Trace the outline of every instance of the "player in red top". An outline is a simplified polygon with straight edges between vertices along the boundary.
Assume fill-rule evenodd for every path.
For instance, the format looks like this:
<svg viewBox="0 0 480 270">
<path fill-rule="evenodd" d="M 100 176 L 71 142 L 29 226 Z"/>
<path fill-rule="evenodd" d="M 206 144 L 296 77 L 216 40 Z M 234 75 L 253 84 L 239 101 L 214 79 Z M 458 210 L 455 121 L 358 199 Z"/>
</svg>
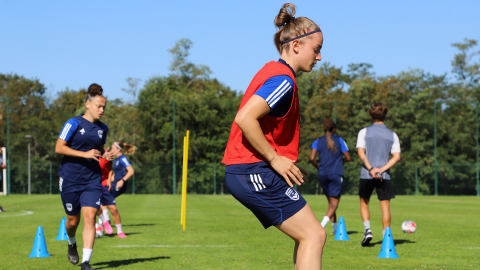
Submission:
<svg viewBox="0 0 480 270">
<path fill-rule="evenodd" d="M 222 162 L 227 165 L 225 180 L 227 188 L 236 199 L 253 212 L 265 228 L 272 225 L 289 236 L 295 241 L 294 256 L 295 269 L 320 269 L 323 250 L 326 238 L 325 231 L 309 206 L 300 194 L 293 188 L 293 184 L 301 185 L 304 181 L 302 173 L 307 173 L 295 165 L 299 150 L 300 122 L 300 112 L 297 86 L 295 76 L 299 72 L 310 72 L 316 63 L 321 60 L 320 50 L 323 43 L 323 35 L 317 24 L 305 17 L 294 18 L 295 6 L 287 3 L 283 5 L 275 19 L 275 24 L 279 29 L 273 39 L 281 57 L 278 62 L 269 62 L 257 73 L 244 94 L 240 107 L 233 124 Z"/>
</svg>

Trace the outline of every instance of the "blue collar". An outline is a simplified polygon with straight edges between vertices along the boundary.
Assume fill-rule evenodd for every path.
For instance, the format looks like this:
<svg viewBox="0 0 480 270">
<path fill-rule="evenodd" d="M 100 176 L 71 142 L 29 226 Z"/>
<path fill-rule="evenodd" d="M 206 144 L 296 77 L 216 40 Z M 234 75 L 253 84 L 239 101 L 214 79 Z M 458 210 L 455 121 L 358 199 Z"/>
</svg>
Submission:
<svg viewBox="0 0 480 270">
<path fill-rule="evenodd" d="M 280 58 L 278 61 L 278 62 L 283 64 L 287 66 L 292 72 L 294 76 L 295 78 L 296 76 L 296 74 L 292 67 L 287 63 L 286 62 L 286 61 Z"/>
</svg>

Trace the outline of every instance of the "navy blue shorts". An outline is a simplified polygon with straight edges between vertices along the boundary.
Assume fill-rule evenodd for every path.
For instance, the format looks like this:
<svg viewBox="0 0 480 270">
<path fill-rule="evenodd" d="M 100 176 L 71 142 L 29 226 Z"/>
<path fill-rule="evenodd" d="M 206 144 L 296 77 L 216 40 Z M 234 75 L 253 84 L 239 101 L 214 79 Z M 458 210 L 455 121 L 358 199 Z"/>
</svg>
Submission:
<svg viewBox="0 0 480 270">
<path fill-rule="evenodd" d="M 306 204 L 305 200 L 296 189 L 289 187 L 283 178 L 273 171 L 268 173 L 250 174 L 242 174 L 238 175 L 227 173 L 225 175 L 226 186 L 232 195 L 241 203 L 253 213 L 266 229 L 271 226 L 277 226 L 301 210 Z"/>
<path fill-rule="evenodd" d="M 119 180 L 117 181 L 113 181 L 112 183 L 112 187 L 110 191 L 110 192 L 114 197 L 115 198 L 121 195 L 126 191 L 127 187 L 127 183 L 125 181 L 124 184 L 118 191 L 115 188 Z"/>
<path fill-rule="evenodd" d="M 338 198 L 341 197 L 342 190 L 343 176 L 334 174 L 330 175 L 318 175 L 320 183 L 324 193 L 326 196 Z"/>
<path fill-rule="evenodd" d="M 77 215 L 80 211 L 82 207 L 91 207 L 99 209 L 103 192 L 102 187 L 99 181 L 99 185 L 91 186 L 93 185 L 86 186 L 83 190 L 79 191 L 78 190 L 70 192 L 68 187 L 60 189 L 60 193 L 62 202 L 66 214 L 72 216 Z"/>
<path fill-rule="evenodd" d="M 109 188 L 108 185 L 103 187 L 103 192 L 101 200 L 101 204 L 104 205 L 115 205 L 115 198 L 108 189 Z"/>
</svg>

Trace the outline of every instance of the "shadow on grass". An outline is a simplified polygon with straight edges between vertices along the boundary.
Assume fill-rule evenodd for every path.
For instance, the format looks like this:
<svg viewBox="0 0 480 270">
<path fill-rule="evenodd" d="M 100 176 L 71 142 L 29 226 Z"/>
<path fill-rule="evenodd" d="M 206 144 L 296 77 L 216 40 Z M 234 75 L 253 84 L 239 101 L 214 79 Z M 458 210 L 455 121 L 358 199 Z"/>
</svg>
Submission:
<svg viewBox="0 0 480 270">
<path fill-rule="evenodd" d="M 356 231 L 347 231 L 347 235 L 352 234 L 357 234 L 360 232 Z"/>
<path fill-rule="evenodd" d="M 97 267 L 96 269 L 103 269 L 113 267 L 120 267 L 126 265 L 134 264 L 149 261 L 154 261 L 162 259 L 170 259 L 170 257 L 166 256 L 159 256 L 161 257 L 143 258 L 129 259 L 112 261 L 100 262 L 92 264 L 92 266 L 100 266 L 101 264 L 101 267 Z"/>
<path fill-rule="evenodd" d="M 129 224 L 131 225 L 126 224 L 128 225 L 123 225 L 123 227 L 132 226 L 153 226 L 157 224 Z"/>
<path fill-rule="evenodd" d="M 105 233 L 104 236 L 105 237 L 115 237 L 118 235 L 115 233 L 109 234 Z M 130 235 L 141 234 L 143 233 L 137 233 L 133 232 L 135 233 L 126 233 L 124 234 L 128 236 Z"/>
<path fill-rule="evenodd" d="M 399 240 L 394 240 L 394 245 L 397 246 L 395 245 L 406 244 L 406 243 L 409 244 L 416 243 L 416 241 L 407 240 L 403 239 L 397 239 Z M 379 242 L 372 243 L 371 242 L 369 246 L 372 247 L 379 244 L 380 245 L 381 245 L 383 241 L 377 241 Z"/>
</svg>

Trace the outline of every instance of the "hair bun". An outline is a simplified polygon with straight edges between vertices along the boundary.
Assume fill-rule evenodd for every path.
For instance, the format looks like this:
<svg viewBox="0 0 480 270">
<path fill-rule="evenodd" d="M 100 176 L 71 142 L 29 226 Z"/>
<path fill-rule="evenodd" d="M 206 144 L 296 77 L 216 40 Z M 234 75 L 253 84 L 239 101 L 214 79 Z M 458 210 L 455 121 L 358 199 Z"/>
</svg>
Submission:
<svg viewBox="0 0 480 270">
<path fill-rule="evenodd" d="M 290 3 L 284 3 L 278 14 L 275 18 L 274 23 L 278 28 L 280 28 L 287 24 L 294 19 L 295 19 L 294 14 L 295 16 L 295 5 L 294 5 Z"/>
<path fill-rule="evenodd" d="M 99 85 L 95 83 L 94 83 L 90 85 L 87 92 L 87 95 L 89 95 L 93 97 L 98 95 L 102 95 L 103 93 L 103 88 Z"/>
</svg>

